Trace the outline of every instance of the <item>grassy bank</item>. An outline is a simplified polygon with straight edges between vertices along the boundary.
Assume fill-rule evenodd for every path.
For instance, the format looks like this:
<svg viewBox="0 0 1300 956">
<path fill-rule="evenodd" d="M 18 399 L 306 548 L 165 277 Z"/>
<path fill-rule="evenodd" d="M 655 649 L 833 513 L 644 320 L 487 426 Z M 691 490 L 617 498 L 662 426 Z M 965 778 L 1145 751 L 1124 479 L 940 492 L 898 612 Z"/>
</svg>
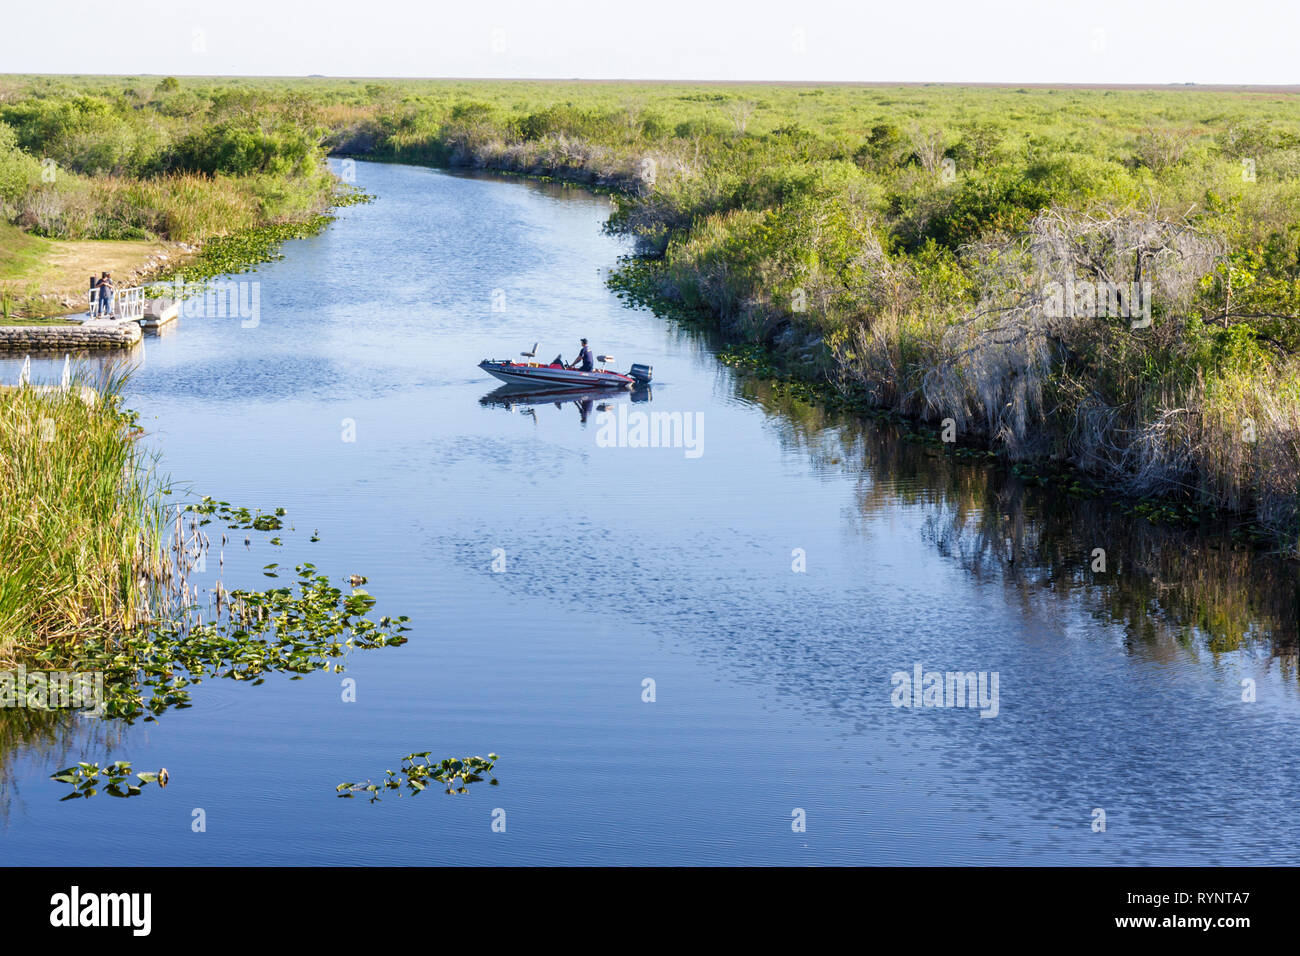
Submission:
<svg viewBox="0 0 1300 956">
<path fill-rule="evenodd" d="M 149 464 L 137 448 L 129 417 L 119 409 L 119 379 L 104 382 L 95 402 L 87 405 L 76 388 L 65 392 L 42 392 L 31 389 L 0 388 L 0 662 L 8 662 L 35 649 L 89 635 L 121 636 L 148 607 L 149 591 L 142 581 L 158 573 L 163 554 L 161 504 Z"/>
</svg>

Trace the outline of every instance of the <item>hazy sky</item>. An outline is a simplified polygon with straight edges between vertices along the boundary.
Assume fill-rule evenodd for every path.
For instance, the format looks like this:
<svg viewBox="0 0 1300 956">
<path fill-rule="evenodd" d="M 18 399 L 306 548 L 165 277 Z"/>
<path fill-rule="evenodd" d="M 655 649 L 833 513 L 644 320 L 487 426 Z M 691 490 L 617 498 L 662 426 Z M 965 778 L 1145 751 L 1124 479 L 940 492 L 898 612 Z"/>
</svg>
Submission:
<svg viewBox="0 0 1300 956">
<path fill-rule="evenodd" d="M 891 2 L 655 0 L 651 2 L 552 0 L 443 3 L 438 0 L 319 0 L 310 4 L 273 0 L 107 0 L 7 0 L 0 21 L 0 72 L 607 78 L 742 80 L 1292 84 L 1300 82 L 1300 0 L 1040 0 L 895 0 Z"/>
</svg>

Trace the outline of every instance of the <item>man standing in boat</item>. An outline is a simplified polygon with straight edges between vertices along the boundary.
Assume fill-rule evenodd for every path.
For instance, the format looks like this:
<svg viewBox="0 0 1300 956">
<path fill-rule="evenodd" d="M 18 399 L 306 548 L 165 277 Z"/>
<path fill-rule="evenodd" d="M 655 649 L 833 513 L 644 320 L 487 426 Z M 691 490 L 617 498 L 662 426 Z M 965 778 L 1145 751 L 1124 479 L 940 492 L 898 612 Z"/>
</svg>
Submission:
<svg viewBox="0 0 1300 956">
<path fill-rule="evenodd" d="M 586 338 L 581 338 L 581 349 L 579 354 L 571 364 L 567 367 L 571 369 L 577 368 L 582 371 L 589 372 L 594 370 L 594 360 Z"/>
</svg>

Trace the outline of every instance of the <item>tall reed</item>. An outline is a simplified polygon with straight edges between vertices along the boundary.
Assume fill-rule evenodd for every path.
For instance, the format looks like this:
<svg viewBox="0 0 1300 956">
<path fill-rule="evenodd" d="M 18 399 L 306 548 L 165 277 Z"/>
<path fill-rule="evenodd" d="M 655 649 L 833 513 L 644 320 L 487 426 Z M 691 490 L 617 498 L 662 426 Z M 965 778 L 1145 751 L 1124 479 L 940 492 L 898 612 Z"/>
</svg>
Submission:
<svg viewBox="0 0 1300 956">
<path fill-rule="evenodd" d="M 121 394 L 129 372 L 119 367 L 102 374 L 92 387 L 86 374 L 76 375 L 69 390 L 8 387 L 0 390 L 0 663 L 53 644 L 72 642 L 85 635 L 119 635 L 150 613 L 151 595 L 163 573 L 165 513 L 153 459 L 139 448 L 130 416 L 121 410 Z"/>
</svg>

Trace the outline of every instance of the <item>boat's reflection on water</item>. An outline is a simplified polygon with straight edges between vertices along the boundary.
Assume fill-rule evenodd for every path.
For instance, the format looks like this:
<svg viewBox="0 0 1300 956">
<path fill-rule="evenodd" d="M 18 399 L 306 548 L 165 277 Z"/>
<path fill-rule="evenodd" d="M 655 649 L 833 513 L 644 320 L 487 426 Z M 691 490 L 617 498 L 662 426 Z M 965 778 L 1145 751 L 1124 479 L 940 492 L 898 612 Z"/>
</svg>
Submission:
<svg viewBox="0 0 1300 956">
<path fill-rule="evenodd" d="M 482 406 L 493 406 L 527 415 L 536 420 L 537 406 L 552 405 L 559 410 L 569 403 L 576 408 L 580 422 L 586 423 L 593 412 L 605 411 L 618 402 L 627 400 L 636 403 L 652 401 L 651 385 L 645 384 L 628 389 L 620 389 L 560 386 L 533 387 L 513 385 L 504 385 L 481 397 L 479 401 Z"/>
</svg>

